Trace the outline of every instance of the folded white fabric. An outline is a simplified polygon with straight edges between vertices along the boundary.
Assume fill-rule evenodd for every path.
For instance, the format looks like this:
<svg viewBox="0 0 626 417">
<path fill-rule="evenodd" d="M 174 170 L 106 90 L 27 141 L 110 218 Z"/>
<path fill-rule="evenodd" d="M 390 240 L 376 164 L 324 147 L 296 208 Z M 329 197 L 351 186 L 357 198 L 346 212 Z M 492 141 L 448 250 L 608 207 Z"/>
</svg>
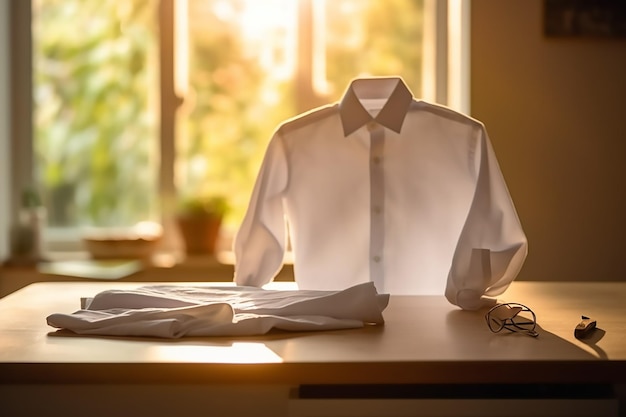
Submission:
<svg viewBox="0 0 626 417">
<path fill-rule="evenodd" d="M 369 324 L 380 324 L 384 322 L 382 314 L 389 301 L 389 294 L 378 294 L 373 283 L 369 282 L 340 291 L 292 290 L 268 290 L 250 287 L 233 287 L 158 285 L 145 286 L 132 290 L 109 290 L 81 300 L 81 309 L 71 314 L 55 313 L 47 317 L 47 323 L 52 327 L 69 330 L 78 334 L 128 336 L 150 336 L 168 338 L 177 338 L 187 336 L 236 336 L 265 334 L 272 328 L 289 331 L 306 331 L 357 328 Z"/>
</svg>

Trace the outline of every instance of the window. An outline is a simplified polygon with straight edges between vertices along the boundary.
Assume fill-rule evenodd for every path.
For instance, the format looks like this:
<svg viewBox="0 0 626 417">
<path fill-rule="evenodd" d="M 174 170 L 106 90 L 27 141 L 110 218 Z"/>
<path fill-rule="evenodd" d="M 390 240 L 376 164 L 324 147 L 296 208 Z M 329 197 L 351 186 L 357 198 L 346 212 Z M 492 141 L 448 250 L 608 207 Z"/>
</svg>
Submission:
<svg viewBox="0 0 626 417">
<path fill-rule="evenodd" d="M 47 206 L 50 242 L 58 247 L 60 240 L 78 241 L 83 227 L 125 228 L 143 220 L 162 221 L 168 234 L 168 217 L 174 212 L 175 199 L 182 195 L 225 194 L 233 208 L 225 226 L 232 235 L 243 215 L 266 144 L 276 126 L 283 120 L 340 98 L 350 79 L 365 75 L 402 75 L 416 96 L 444 103 L 449 101 L 446 88 L 452 78 L 445 65 L 456 58 L 447 56 L 446 17 L 461 9 L 461 1 L 409 0 L 31 0 L 29 17 L 32 25 L 31 62 L 15 63 L 32 75 L 24 91 L 32 90 L 32 148 L 16 142 L 21 164 L 32 164 L 33 179 Z M 15 181 L 14 197 L 29 183 L 23 178 Z"/>
<path fill-rule="evenodd" d="M 158 52 L 154 18 L 156 2 L 136 1 L 81 1 L 33 0 L 33 133 L 36 181 L 45 199 L 50 227 L 60 228 L 84 225 L 109 227 L 131 225 L 140 221 L 157 219 L 156 161 L 158 90 Z"/>
</svg>

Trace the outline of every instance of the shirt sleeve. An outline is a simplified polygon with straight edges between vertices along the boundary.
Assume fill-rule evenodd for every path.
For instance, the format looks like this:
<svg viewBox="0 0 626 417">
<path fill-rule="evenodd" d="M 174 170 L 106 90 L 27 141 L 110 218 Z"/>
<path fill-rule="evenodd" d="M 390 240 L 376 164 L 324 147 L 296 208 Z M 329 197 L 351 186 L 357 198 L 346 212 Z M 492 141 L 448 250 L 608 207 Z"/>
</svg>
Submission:
<svg viewBox="0 0 626 417">
<path fill-rule="evenodd" d="M 271 281 L 281 269 L 284 257 L 286 237 L 286 227 L 282 196 L 287 184 L 288 176 L 287 163 L 283 140 L 278 130 L 272 138 L 268 147 L 254 187 L 246 214 L 234 240 L 233 246 L 235 257 L 235 265 L 234 280 L 237 285 L 259 287 Z"/>
<path fill-rule="evenodd" d="M 476 151 L 478 169 L 476 186 L 471 206 L 454 253 L 445 293 L 447 300 L 463 309 L 474 310 L 495 302 L 491 297 L 503 293 L 518 274 L 526 258 L 527 252 L 527 240 L 522 228 L 484 126 L 480 130 L 480 136 Z"/>
</svg>

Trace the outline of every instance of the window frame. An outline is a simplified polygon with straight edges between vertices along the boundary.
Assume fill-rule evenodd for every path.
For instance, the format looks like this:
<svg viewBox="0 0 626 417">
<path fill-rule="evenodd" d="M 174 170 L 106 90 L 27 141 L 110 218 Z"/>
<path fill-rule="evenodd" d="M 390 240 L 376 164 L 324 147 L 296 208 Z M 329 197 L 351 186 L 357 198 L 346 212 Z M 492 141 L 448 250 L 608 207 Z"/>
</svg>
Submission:
<svg viewBox="0 0 626 417">
<path fill-rule="evenodd" d="M 8 255 L 9 251 L 8 238 L 10 226 L 9 212 L 10 196 L 10 157 L 11 151 L 9 141 L 11 136 L 10 93 L 6 93 L 0 96 L 0 234 L 0 261 Z M 10 52 L 9 2 L 0 2 L 0 91 L 7 92 L 11 92 L 10 73 L 9 62 L 11 61 Z"/>
<path fill-rule="evenodd" d="M 436 102 L 469 114 L 470 80 L 469 64 L 470 58 L 469 41 L 470 0 L 424 0 L 425 14 L 434 17 L 425 24 L 424 43 L 424 57 L 422 95 L 425 100 Z M 34 181 L 33 135 L 32 36 L 31 28 L 32 12 L 31 1 L 11 1 L 9 5 L 10 72 L 11 90 L 9 101 L 11 126 L 8 145 L 10 157 L 8 204 L 10 224 L 14 223 L 18 217 L 21 190 L 28 188 Z M 158 188 L 161 208 L 167 208 L 176 194 L 174 181 L 176 112 L 183 100 L 176 94 L 174 66 L 175 46 L 175 14 L 177 0 L 159 0 L 158 13 L 160 37 L 159 43 L 160 59 L 160 129 L 159 146 L 161 161 L 158 177 Z M 70 252 L 81 251 L 80 234 L 78 228 L 56 229 L 46 229 L 46 248 L 48 252 Z M 164 235 L 162 250 L 176 252 L 178 244 L 174 231 L 174 214 L 164 209 L 162 213 Z M 311 8 L 314 0 L 300 0 L 300 10 L 303 14 L 305 7 Z"/>
</svg>

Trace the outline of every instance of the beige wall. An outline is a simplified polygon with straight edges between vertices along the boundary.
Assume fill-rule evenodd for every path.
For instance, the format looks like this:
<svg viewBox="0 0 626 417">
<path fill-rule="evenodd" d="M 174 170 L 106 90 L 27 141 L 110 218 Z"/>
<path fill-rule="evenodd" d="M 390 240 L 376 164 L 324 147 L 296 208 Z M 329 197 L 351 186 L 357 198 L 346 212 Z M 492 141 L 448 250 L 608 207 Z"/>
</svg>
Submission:
<svg viewBox="0 0 626 417">
<path fill-rule="evenodd" d="M 626 99 L 626 41 L 602 40 L 550 39 L 542 35 L 542 0 L 472 0 L 471 77 L 471 114 L 486 124 L 529 241 L 529 257 L 518 279 L 528 280 L 626 280 Z"/>
</svg>

